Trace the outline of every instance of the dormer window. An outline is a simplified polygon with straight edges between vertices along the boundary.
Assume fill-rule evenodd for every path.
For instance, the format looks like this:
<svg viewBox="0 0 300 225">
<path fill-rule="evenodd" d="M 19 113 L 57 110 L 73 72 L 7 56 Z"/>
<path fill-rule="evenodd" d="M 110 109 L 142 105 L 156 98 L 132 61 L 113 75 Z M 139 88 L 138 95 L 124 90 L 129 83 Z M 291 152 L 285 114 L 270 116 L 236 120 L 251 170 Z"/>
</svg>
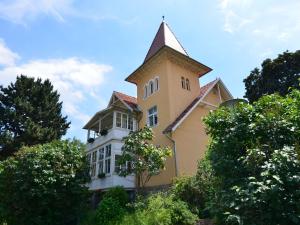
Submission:
<svg viewBox="0 0 300 225">
<path fill-rule="evenodd" d="M 189 79 L 186 79 L 186 89 L 189 90 L 190 90 L 190 86 Z"/>
<path fill-rule="evenodd" d="M 185 78 L 183 77 L 181 77 L 181 85 L 183 89 L 186 89 L 185 80 Z"/>
</svg>

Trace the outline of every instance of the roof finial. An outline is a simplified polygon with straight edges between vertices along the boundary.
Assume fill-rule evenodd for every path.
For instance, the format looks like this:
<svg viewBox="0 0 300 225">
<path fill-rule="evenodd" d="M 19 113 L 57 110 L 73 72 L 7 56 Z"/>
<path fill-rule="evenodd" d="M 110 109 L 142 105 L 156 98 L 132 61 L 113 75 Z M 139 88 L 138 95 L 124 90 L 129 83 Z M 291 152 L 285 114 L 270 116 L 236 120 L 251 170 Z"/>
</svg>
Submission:
<svg viewBox="0 0 300 225">
<path fill-rule="evenodd" d="M 165 16 L 163 14 L 162 18 L 162 22 L 165 22 Z"/>
</svg>

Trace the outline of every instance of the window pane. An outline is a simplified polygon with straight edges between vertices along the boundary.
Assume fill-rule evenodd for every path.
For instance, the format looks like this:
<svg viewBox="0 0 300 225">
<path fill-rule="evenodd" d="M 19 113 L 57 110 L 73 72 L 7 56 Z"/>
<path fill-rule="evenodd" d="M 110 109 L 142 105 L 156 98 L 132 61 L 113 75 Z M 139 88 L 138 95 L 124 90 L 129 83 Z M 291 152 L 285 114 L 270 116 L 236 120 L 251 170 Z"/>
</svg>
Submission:
<svg viewBox="0 0 300 225">
<path fill-rule="evenodd" d="M 98 174 L 104 173 L 103 172 L 103 161 L 102 160 L 98 162 Z"/>
<path fill-rule="evenodd" d="M 157 77 L 155 80 L 155 90 L 157 91 L 159 88 L 159 82 Z"/>
<path fill-rule="evenodd" d="M 181 80 L 182 88 L 185 89 L 185 81 L 184 77 L 181 77 Z"/>
<path fill-rule="evenodd" d="M 111 145 L 110 144 L 106 146 L 105 158 L 106 157 L 107 158 L 111 156 Z"/>
<path fill-rule="evenodd" d="M 147 96 L 147 86 L 145 86 L 144 89 L 144 98 L 148 97 Z"/>
<path fill-rule="evenodd" d="M 127 129 L 127 114 L 122 114 L 122 128 L 123 128 Z"/>
<path fill-rule="evenodd" d="M 119 163 L 118 162 L 119 158 L 120 160 L 120 156 L 119 155 L 115 155 L 115 170 L 113 170 L 117 173 L 119 173 L 121 168 L 120 167 Z"/>
<path fill-rule="evenodd" d="M 98 159 L 101 160 L 104 158 L 104 148 L 102 148 L 99 150 L 99 154 Z"/>
<path fill-rule="evenodd" d="M 91 177 L 94 177 L 96 174 L 96 163 L 93 163 L 91 167 Z"/>
<path fill-rule="evenodd" d="M 128 128 L 129 130 L 133 130 L 133 118 L 130 116 L 129 115 L 128 122 Z"/>
<path fill-rule="evenodd" d="M 116 125 L 117 127 L 121 127 L 121 113 L 117 112 L 116 115 Z"/>
<path fill-rule="evenodd" d="M 154 116 L 154 125 L 157 125 L 158 123 L 158 118 L 156 113 Z"/>
<path fill-rule="evenodd" d="M 153 94 L 154 90 L 154 86 L 152 80 L 150 83 L 150 94 Z"/>
<path fill-rule="evenodd" d="M 92 154 L 92 162 L 96 162 L 97 155 L 97 151 L 94 151 Z"/>
<path fill-rule="evenodd" d="M 105 173 L 110 173 L 110 168 L 111 164 L 110 166 L 111 162 L 111 159 L 109 158 L 110 159 L 106 159 L 105 162 Z"/>
</svg>

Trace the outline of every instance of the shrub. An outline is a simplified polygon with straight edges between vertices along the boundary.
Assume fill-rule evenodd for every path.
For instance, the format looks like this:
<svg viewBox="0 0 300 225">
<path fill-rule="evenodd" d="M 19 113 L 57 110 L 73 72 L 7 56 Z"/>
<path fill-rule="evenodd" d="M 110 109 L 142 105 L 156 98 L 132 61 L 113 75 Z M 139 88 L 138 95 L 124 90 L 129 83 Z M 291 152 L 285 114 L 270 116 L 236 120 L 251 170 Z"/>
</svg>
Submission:
<svg viewBox="0 0 300 225">
<path fill-rule="evenodd" d="M 197 220 L 197 216 L 190 212 L 188 208 L 187 204 L 182 201 L 174 199 L 174 196 L 161 193 L 150 196 L 146 201 L 146 207 L 141 209 L 137 207 L 135 212 L 131 214 L 128 214 L 120 221 L 116 224 L 123 225 L 127 224 L 134 225 L 194 225 Z M 140 205 L 139 201 L 137 204 Z"/>
<path fill-rule="evenodd" d="M 55 141 L 50 143 L 31 147 L 26 147 L 21 150 L 14 156 L 9 158 L 1 163 L 0 170 L 0 211 L 1 215 L 9 225 L 59 225 L 74 224 L 82 212 L 87 201 L 87 189 L 84 184 L 87 182 L 88 178 L 86 171 L 86 162 L 84 152 L 84 146 L 77 141 Z"/>
<path fill-rule="evenodd" d="M 114 224 L 116 221 L 121 220 L 125 213 L 125 209 L 121 206 L 119 201 L 110 197 L 107 197 L 102 200 L 98 206 L 96 214 L 97 224 L 102 225 Z"/>
<path fill-rule="evenodd" d="M 129 202 L 129 198 L 127 193 L 122 186 L 117 186 L 108 190 L 103 196 L 104 200 L 106 198 L 111 198 L 119 202 L 119 203 L 121 207 L 125 207 L 128 202 Z"/>
<path fill-rule="evenodd" d="M 211 113 L 205 120 L 212 140 L 209 147 L 209 157 L 212 168 L 219 181 L 220 191 L 215 206 L 218 217 L 223 224 L 270 225 L 300 224 L 300 194 L 299 190 L 300 184 L 300 164 L 299 151 L 300 129 L 300 91 L 295 90 L 283 97 L 276 94 L 262 97 L 252 105 L 243 103 L 231 108 L 221 108 Z"/>
</svg>

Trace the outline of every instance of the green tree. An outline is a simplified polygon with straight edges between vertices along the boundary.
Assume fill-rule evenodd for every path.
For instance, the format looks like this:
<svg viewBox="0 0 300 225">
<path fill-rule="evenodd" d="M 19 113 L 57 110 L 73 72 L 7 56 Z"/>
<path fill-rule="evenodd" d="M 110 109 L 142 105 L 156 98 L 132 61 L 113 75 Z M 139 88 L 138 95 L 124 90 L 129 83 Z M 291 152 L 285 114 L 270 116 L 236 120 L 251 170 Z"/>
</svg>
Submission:
<svg viewBox="0 0 300 225">
<path fill-rule="evenodd" d="M 120 176 L 126 176 L 133 173 L 136 175 L 137 180 L 137 184 L 138 192 L 142 188 L 144 188 L 146 183 L 149 181 L 152 176 L 159 174 L 161 170 L 165 168 L 165 162 L 167 157 L 171 156 L 171 151 L 169 147 L 163 147 L 157 146 L 151 143 L 153 138 L 153 134 L 152 129 L 146 126 L 138 131 L 132 132 L 126 137 L 124 139 L 124 144 L 122 154 L 119 160 L 119 163 L 124 165 L 128 162 L 131 162 L 133 166 L 131 167 L 124 167 L 120 172 Z"/>
<path fill-rule="evenodd" d="M 287 51 L 281 54 L 275 59 L 265 59 L 261 65 L 262 69 L 255 68 L 250 74 L 244 81 L 246 89 L 245 97 L 251 102 L 258 100 L 261 96 L 275 93 L 276 92 L 281 95 L 285 95 L 289 92 L 291 87 L 295 88 L 299 88 L 300 68 L 300 50 L 293 53 Z"/>
<path fill-rule="evenodd" d="M 22 75 L 17 77 L 16 82 L 11 84 L 7 87 L 0 86 L 0 157 L 4 158 L 11 155 L 23 146 L 30 146 L 50 142 L 50 141 L 60 139 L 65 133 L 70 124 L 67 120 L 67 117 L 63 117 L 61 113 L 62 106 L 62 102 L 59 102 L 59 94 L 53 90 L 53 87 L 49 80 L 42 81 L 41 79 L 30 78 Z"/>
<path fill-rule="evenodd" d="M 300 134 L 300 90 L 294 90 L 284 97 L 277 94 L 262 97 L 251 105 L 242 103 L 233 108 L 221 108 L 211 113 L 205 120 L 208 132 L 212 139 L 209 148 L 209 157 L 212 167 L 219 181 L 219 192 L 214 206 L 221 224 L 267 225 L 287 225 L 300 224 L 300 158 L 299 154 Z"/>
<path fill-rule="evenodd" d="M 84 152 L 84 146 L 77 141 L 53 141 L 51 143 L 29 147 L 24 147 L 14 156 L 8 158 L 0 163 L 0 218 L 4 218 L 8 225 L 70 225 L 75 224 L 82 212 L 87 202 L 87 187 L 84 185 L 89 179 L 86 160 Z"/>
</svg>

